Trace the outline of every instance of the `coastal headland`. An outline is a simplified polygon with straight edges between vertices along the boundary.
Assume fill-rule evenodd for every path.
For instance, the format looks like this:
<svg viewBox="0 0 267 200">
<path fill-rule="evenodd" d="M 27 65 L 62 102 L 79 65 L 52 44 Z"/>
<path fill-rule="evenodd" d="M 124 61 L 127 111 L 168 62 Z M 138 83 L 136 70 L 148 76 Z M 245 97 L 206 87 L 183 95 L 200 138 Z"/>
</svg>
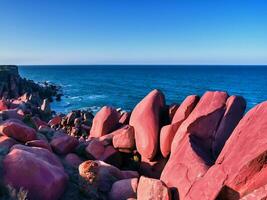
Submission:
<svg viewBox="0 0 267 200">
<path fill-rule="evenodd" d="M 156 89 L 147 94 L 134 108 L 131 112 L 108 106 L 102 107 L 95 115 L 89 110 L 74 110 L 68 113 L 60 114 L 51 110 L 50 103 L 63 95 L 60 87 L 47 83 L 36 83 L 21 77 L 18 72 L 18 66 L 0 66 L 0 199 L 61 200 L 81 199 L 118 200 L 134 199 L 141 200 L 213 200 L 217 199 L 230 200 L 242 200 L 263 199 L 267 198 L 267 182 L 266 178 L 267 170 L 267 102 L 260 103 L 246 113 L 246 102 L 245 97 L 230 95 L 224 91 L 207 91 L 201 96 L 191 94 L 182 101 L 167 105 L 162 91 Z"/>
</svg>

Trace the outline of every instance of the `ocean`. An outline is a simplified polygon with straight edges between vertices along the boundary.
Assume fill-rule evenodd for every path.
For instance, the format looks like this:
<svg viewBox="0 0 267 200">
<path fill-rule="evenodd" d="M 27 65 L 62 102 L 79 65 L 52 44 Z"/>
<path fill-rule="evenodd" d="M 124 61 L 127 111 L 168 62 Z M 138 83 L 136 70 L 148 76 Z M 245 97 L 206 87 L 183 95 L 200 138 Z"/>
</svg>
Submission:
<svg viewBox="0 0 267 200">
<path fill-rule="evenodd" d="M 52 103 L 52 108 L 57 112 L 65 113 L 72 110 L 79 109 L 90 109 L 95 112 L 104 105 L 108 105 L 127 110 L 132 110 L 137 103 L 148 93 L 155 88 L 160 89 L 165 95 L 167 104 L 175 103 L 179 103 L 187 96 L 193 94 L 201 95 L 208 90 L 218 90 L 227 91 L 229 95 L 241 95 L 247 100 L 247 110 L 261 102 L 267 100 L 267 66 L 187 66 L 147 65 L 143 66 L 139 65 L 135 66 L 113 65 L 106 66 L 98 65 L 95 66 L 91 65 L 86 66 L 84 65 L 50 65 L 48 66 L 19 66 L 19 71 L 22 77 L 39 82 L 48 81 L 62 86 L 63 94 L 62 101 Z"/>
</svg>

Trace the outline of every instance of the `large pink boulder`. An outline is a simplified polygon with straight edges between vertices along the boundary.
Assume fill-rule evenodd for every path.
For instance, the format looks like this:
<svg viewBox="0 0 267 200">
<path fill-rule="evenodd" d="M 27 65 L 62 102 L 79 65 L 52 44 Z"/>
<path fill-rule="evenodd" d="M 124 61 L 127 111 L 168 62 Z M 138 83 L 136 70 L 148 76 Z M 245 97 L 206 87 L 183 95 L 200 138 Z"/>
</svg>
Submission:
<svg viewBox="0 0 267 200">
<path fill-rule="evenodd" d="M 158 90 L 154 90 L 148 94 L 141 102 L 137 104 L 132 113 L 130 120 L 130 125 L 134 127 L 135 132 L 135 136 L 136 146 L 138 151 L 141 155 L 143 160 L 152 160 L 156 154 L 158 149 L 159 141 L 160 121 L 160 117 L 161 111 L 165 105 L 165 99 L 163 93 Z"/>
<path fill-rule="evenodd" d="M 160 134 L 160 147 L 163 157 L 167 157 L 170 153 L 171 149 L 171 145 L 174 137 L 178 129 L 182 123 L 189 115 L 195 107 L 199 100 L 199 97 L 195 95 L 191 95 L 186 98 L 176 111 L 172 119 L 172 123 L 163 127 L 162 128 Z"/>
<path fill-rule="evenodd" d="M 267 198 L 267 185 L 265 185 L 255 190 L 250 193 L 245 195 L 245 196 L 240 199 L 241 200 L 266 200 Z"/>
<path fill-rule="evenodd" d="M 67 154 L 73 151 L 78 144 L 79 144 L 78 140 L 74 137 L 70 136 L 66 134 L 64 135 L 63 135 L 53 138 L 50 144 L 52 148 L 56 153 L 61 154 Z"/>
<path fill-rule="evenodd" d="M 111 132 L 118 127 L 119 123 L 119 119 L 120 115 L 118 111 L 111 107 L 105 106 L 95 115 L 90 133 L 90 137 L 97 138 L 107 134 Z"/>
<path fill-rule="evenodd" d="M 124 149 L 130 150 L 134 149 L 135 145 L 134 130 L 132 126 L 126 125 L 128 126 L 124 126 L 124 127 L 119 134 L 114 135 L 112 142 L 114 147 L 120 150 L 126 150 Z"/>
<path fill-rule="evenodd" d="M 171 195 L 170 191 L 166 185 L 161 181 L 156 179 L 149 178 L 142 176 L 141 176 L 139 180 L 137 191 L 137 200 L 171 200 Z"/>
<path fill-rule="evenodd" d="M 212 162 L 211 148 L 214 135 L 225 110 L 225 105 L 228 95 L 224 92 L 206 92 L 197 105 L 185 121 L 181 125 L 176 133 L 172 143 L 170 159 L 168 161 L 161 175 L 161 179 L 168 187 L 172 187 L 178 190 L 180 199 L 183 199 L 195 182 L 203 176 L 204 176 Z"/>
<path fill-rule="evenodd" d="M 138 178 L 134 178 L 130 179 L 125 179 L 114 182 L 108 196 L 109 198 L 109 200 L 125 200 L 131 198 L 136 198 L 137 196 L 137 194 Z"/>
<path fill-rule="evenodd" d="M 34 129 L 27 126 L 22 123 L 12 120 L 8 120 L 6 121 L 0 125 L 0 133 L 12 138 L 13 138 L 21 142 L 25 142 L 36 139 L 36 132 Z"/>
<path fill-rule="evenodd" d="M 195 183 L 187 195 L 187 199 L 199 199 L 210 200 L 215 199 L 218 195 L 223 198 L 228 195 L 235 193 L 237 196 L 242 197 L 267 184 L 266 176 L 267 176 L 266 160 L 267 140 L 267 102 L 263 102 L 252 109 L 242 118 L 226 143 L 215 164 L 209 170 L 205 176 Z"/>
<path fill-rule="evenodd" d="M 41 148 L 29 147 L 21 145 L 14 145 L 11 149 L 10 153 L 4 158 L 3 163 L 3 178 L 5 185 L 9 184 L 17 190 L 22 188 L 28 192 L 27 196 L 29 199 L 52 200 L 56 200 L 60 198 L 64 191 L 67 184 L 68 177 L 64 171 L 64 169 L 57 157 L 47 150 Z"/>
<path fill-rule="evenodd" d="M 212 146 L 212 150 L 214 158 L 217 158 L 223 147 L 226 141 L 230 136 L 232 132 L 240 120 L 243 116 L 246 106 L 246 102 L 244 98 L 240 96 L 231 96 L 227 99 L 226 106 L 226 110 L 218 128 L 215 134 L 215 137 Z"/>
</svg>

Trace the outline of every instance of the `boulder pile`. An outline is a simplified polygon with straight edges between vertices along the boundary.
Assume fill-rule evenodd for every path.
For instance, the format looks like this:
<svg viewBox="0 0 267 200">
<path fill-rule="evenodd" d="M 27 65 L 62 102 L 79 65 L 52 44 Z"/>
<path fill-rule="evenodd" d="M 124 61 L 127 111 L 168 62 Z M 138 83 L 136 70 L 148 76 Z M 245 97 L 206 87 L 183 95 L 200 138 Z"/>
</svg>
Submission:
<svg viewBox="0 0 267 200">
<path fill-rule="evenodd" d="M 208 91 L 201 96 L 191 95 L 185 98 L 183 102 L 175 103 L 171 105 L 166 104 L 164 94 L 158 90 L 153 90 L 138 103 L 132 112 L 122 112 L 114 107 L 104 106 L 95 116 L 89 111 L 73 111 L 66 115 L 57 115 L 46 120 L 36 114 L 39 112 L 51 112 L 48 105 L 37 107 L 37 111 L 32 111 L 33 107 L 26 106 L 21 97 L 9 101 L 5 99 L 0 101 L 1 116 L 0 129 L 0 199 L 17 198 L 47 200 L 93 199 L 100 200 L 125 200 L 129 199 L 146 200 L 193 200 L 197 199 L 210 200 L 220 199 L 224 200 L 267 199 L 267 193 L 267 138 L 267 101 L 256 106 L 243 116 L 246 108 L 246 102 L 242 96 L 229 96 L 226 92 L 218 91 Z"/>
</svg>

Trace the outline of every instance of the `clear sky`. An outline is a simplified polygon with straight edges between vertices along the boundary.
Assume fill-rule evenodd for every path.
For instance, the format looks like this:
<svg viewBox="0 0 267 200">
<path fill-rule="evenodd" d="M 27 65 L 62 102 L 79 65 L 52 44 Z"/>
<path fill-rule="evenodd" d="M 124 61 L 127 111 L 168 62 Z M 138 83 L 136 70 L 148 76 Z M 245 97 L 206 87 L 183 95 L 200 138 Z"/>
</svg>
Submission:
<svg viewBox="0 0 267 200">
<path fill-rule="evenodd" d="M 129 0 L 4 0 L 0 0 L 0 64 L 267 64 L 267 0 Z"/>
</svg>

